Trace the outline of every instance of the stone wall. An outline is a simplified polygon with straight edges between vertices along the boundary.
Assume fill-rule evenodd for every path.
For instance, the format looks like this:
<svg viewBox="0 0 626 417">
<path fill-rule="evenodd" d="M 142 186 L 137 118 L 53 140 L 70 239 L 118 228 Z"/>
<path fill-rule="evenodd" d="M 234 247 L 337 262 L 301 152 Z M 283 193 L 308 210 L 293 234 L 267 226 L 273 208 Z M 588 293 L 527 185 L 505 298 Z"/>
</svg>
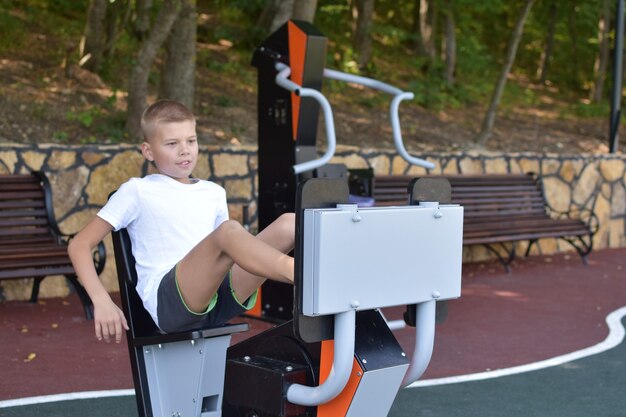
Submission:
<svg viewBox="0 0 626 417">
<path fill-rule="evenodd" d="M 480 152 L 445 154 L 422 154 L 418 156 L 435 163 L 437 167 L 429 173 L 435 174 L 511 173 L 535 172 L 543 177 L 547 198 L 552 207 L 559 211 L 590 209 L 599 217 L 600 229 L 593 240 L 595 249 L 626 246 L 626 157 L 622 155 L 568 155 L 523 153 L 511 154 Z M 81 229 L 105 202 L 109 193 L 130 177 L 150 174 L 153 169 L 142 157 L 138 147 L 126 145 L 104 146 L 24 145 L 0 144 L 0 174 L 25 173 L 34 170 L 45 171 L 52 184 L 55 214 L 64 233 L 74 233 Z M 226 188 L 231 218 L 242 221 L 242 206 L 249 206 L 250 219 L 253 225 L 256 220 L 257 170 L 256 147 L 202 147 L 194 176 L 217 182 Z M 373 168 L 378 175 L 391 174 L 395 175 L 406 174 L 418 176 L 428 173 L 425 169 L 410 166 L 392 150 L 362 149 L 351 147 L 339 147 L 333 162 L 344 163 L 351 168 Z M 1 282 L 0 299 L 27 299 L 30 288 L 29 280 Z M 68 289 L 62 277 L 44 279 L 41 292 L 42 297 L 67 295 Z M 545 238 L 534 249 L 535 253 L 548 254 L 572 250 L 565 242 Z M 109 257 L 103 279 L 107 287 L 113 291 L 117 288 L 110 240 L 107 240 Z M 467 262 L 486 258 L 490 255 L 479 247 L 465 248 L 464 257 Z"/>
</svg>

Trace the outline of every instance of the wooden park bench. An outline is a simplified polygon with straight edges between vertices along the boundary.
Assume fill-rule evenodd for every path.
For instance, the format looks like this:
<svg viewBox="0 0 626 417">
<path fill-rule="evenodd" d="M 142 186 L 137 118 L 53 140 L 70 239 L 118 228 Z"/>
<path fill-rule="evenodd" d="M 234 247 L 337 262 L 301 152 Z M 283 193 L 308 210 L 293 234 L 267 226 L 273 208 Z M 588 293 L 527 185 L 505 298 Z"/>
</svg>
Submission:
<svg viewBox="0 0 626 417">
<path fill-rule="evenodd" d="M 91 300 L 79 282 L 67 252 L 67 243 L 71 236 L 61 233 L 56 222 L 52 206 L 52 197 L 50 184 L 45 175 L 39 171 L 31 174 L 15 175 L 0 175 L 0 280 L 34 278 L 30 301 L 37 302 L 40 284 L 45 277 L 64 274 L 80 298 L 87 318 L 92 319 Z M 94 254 L 94 261 L 98 275 L 104 269 L 106 258 L 105 247 L 101 242 Z"/>
<path fill-rule="evenodd" d="M 598 230 L 598 218 L 590 211 L 562 213 L 552 209 L 545 198 L 541 179 L 533 174 L 509 174 L 499 175 L 485 174 L 479 175 L 429 176 L 431 178 L 446 178 L 450 181 L 452 189 L 452 202 L 464 206 L 464 222 L 463 245 L 482 245 L 495 254 L 508 272 L 510 263 L 515 259 L 515 243 L 521 241 L 529 241 L 525 256 L 529 254 L 531 247 L 541 238 L 560 238 L 572 245 L 586 264 L 587 255 L 592 251 L 593 236 Z M 407 187 L 413 176 L 380 176 L 372 179 L 369 186 L 376 205 L 387 206 L 392 205 L 407 204 L 408 198 Z"/>
</svg>

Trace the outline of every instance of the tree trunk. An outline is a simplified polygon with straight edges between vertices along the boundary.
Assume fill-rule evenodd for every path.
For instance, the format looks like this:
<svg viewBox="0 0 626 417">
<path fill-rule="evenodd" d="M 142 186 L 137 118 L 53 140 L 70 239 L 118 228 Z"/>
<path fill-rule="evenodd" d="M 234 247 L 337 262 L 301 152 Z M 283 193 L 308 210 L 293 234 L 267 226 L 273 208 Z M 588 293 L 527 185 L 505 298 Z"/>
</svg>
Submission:
<svg viewBox="0 0 626 417">
<path fill-rule="evenodd" d="M 106 19 L 106 43 L 103 48 L 103 57 L 107 58 L 113 55 L 117 41 L 125 30 L 127 24 L 130 20 L 133 5 L 131 1 L 124 2 L 124 1 L 119 0 L 110 4 Z"/>
<path fill-rule="evenodd" d="M 516 56 L 518 46 L 522 36 L 525 22 L 535 1 L 536 0 L 527 0 L 519 16 L 517 21 L 507 49 L 506 59 L 499 78 L 495 87 L 489 108 L 486 113 L 481 131 L 475 140 L 476 145 L 483 147 L 491 135 L 493 127 L 495 122 L 497 110 L 503 92 L 506 84 L 507 79 Z"/>
<path fill-rule="evenodd" d="M 182 0 L 181 9 L 167 41 L 166 50 L 166 57 L 161 76 L 161 84 L 160 97 L 176 100 L 186 105 L 189 109 L 193 109 L 193 105 L 195 74 L 196 51 L 197 19 L 196 0 Z"/>
<path fill-rule="evenodd" d="M 547 31 L 545 46 L 541 54 L 536 76 L 540 84 L 546 83 L 548 69 L 554 45 L 554 39 L 556 30 L 556 26 L 558 6 L 556 0 L 552 0 L 549 11 L 548 32 Z"/>
<path fill-rule="evenodd" d="M 365 69 L 371 58 L 371 45 L 372 47 L 371 33 L 373 20 L 374 0 L 357 0 L 354 2 L 356 9 L 356 26 L 355 26 L 353 42 L 354 49 L 357 55 L 357 64 L 360 69 Z"/>
<path fill-rule="evenodd" d="M 268 0 L 266 3 L 257 23 L 257 26 L 268 30 L 269 33 L 272 33 L 290 19 L 292 15 L 294 7 L 294 0 Z"/>
<path fill-rule="evenodd" d="M 603 0 L 603 7 L 598 26 L 598 40 L 599 48 L 598 55 L 594 63 L 594 85 L 590 92 L 590 98 L 593 102 L 597 103 L 601 102 L 603 94 L 604 86 L 609 58 L 609 36 L 611 13 L 611 0 Z"/>
<path fill-rule="evenodd" d="M 101 63 L 106 37 L 106 16 L 108 0 L 91 0 L 88 12 L 86 27 L 83 38 L 81 39 L 79 65 L 93 72 L 97 72 Z"/>
<path fill-rule="evenodd" d="M 448 86 L 453 86 L 455 80 L 456 58 L 456 33 L 455 35 L 456 28 L 454 12 L 454 0 L 446 0 L 445 8 L 446 10 L 446 24 L 445 47 L 445 81 Z"/>
<path fill-rule="evenodd" d="M 156 57 L 157 52 L 166 39 L 179 12 L 180 0 L 169 0 L 164 2 L 160 11 L 155 21 L 154 25 L 147 38 L 143 41 L 137 56 L 135 64 L 131 71 L 130 82 L 127 100 L 127 112 L 126 129 L 132 139 L 136 139 L 141 137 L 140 121 L 142 113 L 145 107 L 148 93 L 148 80 L 151 68 Z"/>
<path fill-rule="evenodd" d="M 136 0 L 136 17 L 134 22 L 133 31 L 136 38 L 141 41 L 145 39 L 150 29 L 150 14 L 153 4 L 152 0 Z"/>
<path fill-rule="evenodd" d="M 317 0 L 295 0 L 293 7 L 292 19 L 306 21 L 313 24 L 317 7 Z"/>
<path fill-rule="evenodd" d="M 578 54 L 579 46 L 578 48 L 579 39 L 576 22 L 577 13 L 576 12 L 578 5 L 576 0 L 572 0 L 571 5 L 568 6 L 569 11 L 568 20 L 568 29 L 571 41 L 571 48 L 570 55 L 571 57 L 569 61 L 572 68 L 568 68 L 571 73 L 578 74 L 579 72 L 579 63 Z"/>
<path fill-rule="evenodd" d="M 417 53 L 429 57 L 431 61 L 434 61 L 436 54 L 435 41 L 434 36 L 435 30 L 434 26 L 435 22 L 435 9 L 433 0 L 415 0 L 414 13 L 414 21 L 413 28 L 416 42 L 414 48 Z"/>
</svg>

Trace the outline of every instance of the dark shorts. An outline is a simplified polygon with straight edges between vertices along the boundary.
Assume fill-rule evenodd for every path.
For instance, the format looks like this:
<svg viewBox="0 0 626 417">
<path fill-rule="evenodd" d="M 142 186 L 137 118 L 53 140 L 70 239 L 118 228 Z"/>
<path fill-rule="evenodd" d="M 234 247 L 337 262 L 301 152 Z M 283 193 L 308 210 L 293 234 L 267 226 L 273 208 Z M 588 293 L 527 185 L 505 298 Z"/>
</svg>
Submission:
<svg viewBox="0 0 626 417">
<path fill-rule="evenodd" d="M 200 313 L 193 312 L 186 305 L 179 291 L 176 277 L 177 265 L 163 277 L 158 289 L 157 300 L 157 312 L 159 328 L 166 333 L 191 330 L 217 326 L 223 324 L 253 307 L 256 301 L 256 292 L 242 304 L 236 298 L 231 287 L 230 278 L 230 273 L 226 275 L 218 290 L 205 311 Z"/>
</svg>

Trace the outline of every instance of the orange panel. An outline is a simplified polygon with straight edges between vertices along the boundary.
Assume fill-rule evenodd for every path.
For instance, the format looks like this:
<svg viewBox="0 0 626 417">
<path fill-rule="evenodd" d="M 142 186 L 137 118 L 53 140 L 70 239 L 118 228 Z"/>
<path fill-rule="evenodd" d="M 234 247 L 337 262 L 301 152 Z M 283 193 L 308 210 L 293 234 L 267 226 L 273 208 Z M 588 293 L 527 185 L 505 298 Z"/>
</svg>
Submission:
<svg viewBox="0 0 626 417">
<path fill-rule="evenodd" d="M 356 392 L 363 374 L 363 370 L 359 362 L 354 357 L 353 365 L 350 378 L 344 389 L 336 398 L 329 402 L 318 406 L 317 417 L 340 417 L 346 415 Z M 320 371 L 320 383 L 323 383 L 329 375 L 332 365 L 334 356 L 334 340 L 322 341 L 321 348 Z"/>
<path fill-rule="evenodd" d="M 288 24 L 289 52 L 289 63 L 291 70 L 291 81 L 299 85 L 302 85 L 307 41 L 307 35 L 290 20 Z M 301 98 L 294 93 L 291 94 L 292 102 L 292 128 L 294 141 L 296 140 L 298 130 L 299 112 L 300 102 Z"/>
</svg>

